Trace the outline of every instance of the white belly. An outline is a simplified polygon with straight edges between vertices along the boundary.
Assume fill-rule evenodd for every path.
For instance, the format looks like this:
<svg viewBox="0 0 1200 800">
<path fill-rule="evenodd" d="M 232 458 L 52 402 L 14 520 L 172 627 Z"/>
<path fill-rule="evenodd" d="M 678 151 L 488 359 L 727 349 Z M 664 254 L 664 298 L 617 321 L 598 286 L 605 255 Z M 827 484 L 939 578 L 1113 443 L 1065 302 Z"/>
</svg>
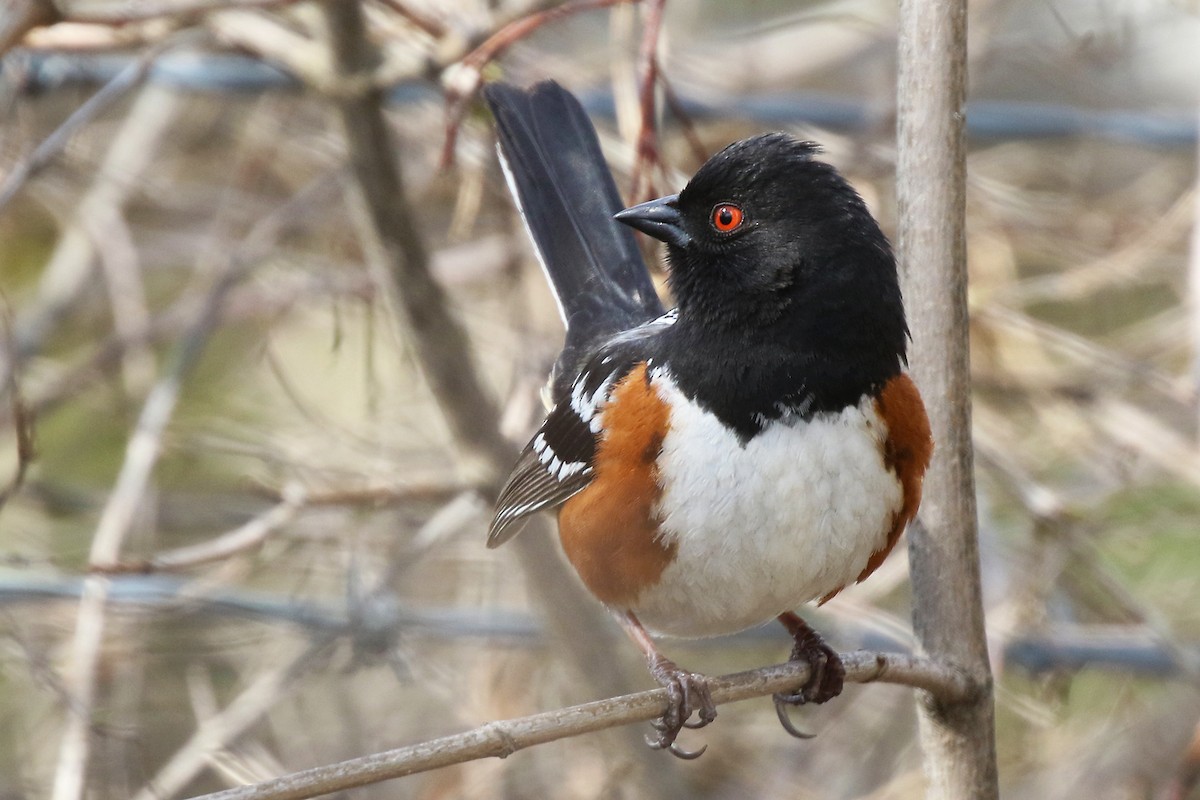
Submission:
<svg viewBox="0 0 1200 800">
<path fill-rule="evenodd" d="M 673 408 L 658 464 L 663 492 L 657 508 L 664 540 L 677 544 L 676 556 L 657 584 L 641 592 L 633 609 L 646 627 L 662 634 L 695 637 L 725 634 L 752 627 L 856 580 L 872 554 L 884 546 L 893 518 L 902 505 L 902 490 L 895 473 L 884 465 L 881 446 L 888 433 L 871 399 L 838 413 L 817 414 L 810 421 L 776 422 L 744 445 L 714 415 L 687 401 L 666 375 L 657 374 L 654 386 Z"/>
</svg>

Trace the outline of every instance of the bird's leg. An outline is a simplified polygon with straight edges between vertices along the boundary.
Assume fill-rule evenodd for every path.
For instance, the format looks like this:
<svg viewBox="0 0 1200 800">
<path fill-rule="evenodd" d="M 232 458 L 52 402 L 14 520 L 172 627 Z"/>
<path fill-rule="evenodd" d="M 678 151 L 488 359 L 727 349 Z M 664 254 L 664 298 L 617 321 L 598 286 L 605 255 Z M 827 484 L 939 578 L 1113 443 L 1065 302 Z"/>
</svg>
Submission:
<svg viewBox="0 0 1200 800">
<path fill-rule="evenodd" d="M 787 714 L 786 705 L 821 704 L 839 695 L 843 688 L 845 673 L 840 657 L 803 619 L 793 612 L 787 612 L 777 617 L 793 637 L 795 643 L 790 657 L 791 661 L 806 661 L 810 667 L 810 676 L 808 681 L 795 693 L 776 693 L 773 697 L 777 713 L 781 723 L 788 733 L 799 738 L 812 738 L 812 734 L 803 733 L 794 727 Z"/>
<path fill-rule="evenodd" d="M 633 612 L 617 613 L 618 620 L 626 632 L 646 657 L 651 675 L 668 691 L 668 708 L 661 718 L 652 723 L 657 733 L 646 737 L 647 744 L 654 749 L 666 749 L 678 757 L 688 759 L 700 757 L 705 748 L 692 752 L 682 750 L 674 742 L 682 727 L 697 728 L 703 727 L 715 719 L 717 712 L 711 697 L 706 676 L 684 670 L 662 654 Z M 688 723 L 694 710 L 697 714 L 697 722 Z"/>
</svg>

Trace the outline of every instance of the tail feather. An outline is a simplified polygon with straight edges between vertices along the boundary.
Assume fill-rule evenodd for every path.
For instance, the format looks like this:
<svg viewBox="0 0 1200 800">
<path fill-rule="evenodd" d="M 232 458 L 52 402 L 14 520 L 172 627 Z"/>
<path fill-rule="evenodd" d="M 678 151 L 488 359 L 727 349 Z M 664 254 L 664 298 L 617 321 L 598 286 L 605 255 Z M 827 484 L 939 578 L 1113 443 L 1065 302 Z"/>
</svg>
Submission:
<svg viewBox="0 0 1200 800">
<path fill-rule="evenodd" d="M 495 117 L 502 165 L 544 270 L 553 289 L 567 330 L 564 352 L 556 366 L 554 388 L 557 400 L 574 376 L 589 345 L 610 334 L 641 324 L 664 312 L 631 230 L 612 218 L 624 207 L 587 114 L 574 96 L 550 80 L 526 90 L 498 82 L 485 87 L 484 96 Z"/>
</svg>

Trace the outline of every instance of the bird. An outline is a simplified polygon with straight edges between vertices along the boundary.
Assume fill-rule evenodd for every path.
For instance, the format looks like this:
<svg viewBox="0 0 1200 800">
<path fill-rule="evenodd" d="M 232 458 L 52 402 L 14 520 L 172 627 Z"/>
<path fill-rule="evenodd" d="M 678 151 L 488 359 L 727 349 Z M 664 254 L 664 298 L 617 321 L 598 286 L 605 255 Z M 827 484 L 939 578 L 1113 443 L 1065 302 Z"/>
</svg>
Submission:
<svg viewBox="0 0 1200 800">
<path fill-rule="evenodd" d="M 564 346 L 549 375 L 549 412 L 522 452 L 498 495 L 486 546 L 501 546 L 535 513 L 556 509 L 562 550 L 587 589 L 606 606 L 645 656 L 652 677 L 667 690 L 667 707 L 646 742 L 684 758 L 698 757 L 675 742 L 682 728 L 702 728 L 717 717 L 707 676 L 683 669 L 660 651 L 655 637 L 701 638 L 727 634 L 778 620 L 793 638 L 792 660 L 810 664 L 809 680 L 795 691 L 774 695 L 776 711 L 787 732 L 807 738 L 789 722 L 787 707 L 825 702 L 841 693 L 845 672 L 838 654 L 795 610 L 810 602 L 823 603 L 878 569 L 917 512 L 934 444 L 922 396 L 908 371 L 908 329 L 893 250 L 861 196 L 834 167 L 818 158 L 818 145 L 775 131 L 731 143 L 709 158 L 678 193 L 625 208 L 600 148 L 595 130 L 577 98 L 552 80 L 525 89 L 495 81 L 482 91 L 495 123 L 500 164 L 566 326 Z M 668 290 L 675 305 L 664 308 L 633 231 L 664 243 Z"/>
</svg>

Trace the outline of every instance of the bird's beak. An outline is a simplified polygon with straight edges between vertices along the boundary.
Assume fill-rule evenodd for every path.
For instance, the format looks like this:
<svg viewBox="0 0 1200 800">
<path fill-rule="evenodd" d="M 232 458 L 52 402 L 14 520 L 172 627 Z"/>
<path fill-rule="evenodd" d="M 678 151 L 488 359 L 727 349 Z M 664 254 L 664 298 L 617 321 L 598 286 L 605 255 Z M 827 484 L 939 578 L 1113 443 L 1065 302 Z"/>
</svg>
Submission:
<svg viewBox="0 0 1200 800">
<path fill-rule="evenodd" d="M 687 247 L 691 242 L 691 237 L 682 226 L 682 219 L 677 206 L 678 195 L 670 195 L 625 209 L 614 215 L 615 219 L 666 243 L 680 248 Z"/>
</svg>

